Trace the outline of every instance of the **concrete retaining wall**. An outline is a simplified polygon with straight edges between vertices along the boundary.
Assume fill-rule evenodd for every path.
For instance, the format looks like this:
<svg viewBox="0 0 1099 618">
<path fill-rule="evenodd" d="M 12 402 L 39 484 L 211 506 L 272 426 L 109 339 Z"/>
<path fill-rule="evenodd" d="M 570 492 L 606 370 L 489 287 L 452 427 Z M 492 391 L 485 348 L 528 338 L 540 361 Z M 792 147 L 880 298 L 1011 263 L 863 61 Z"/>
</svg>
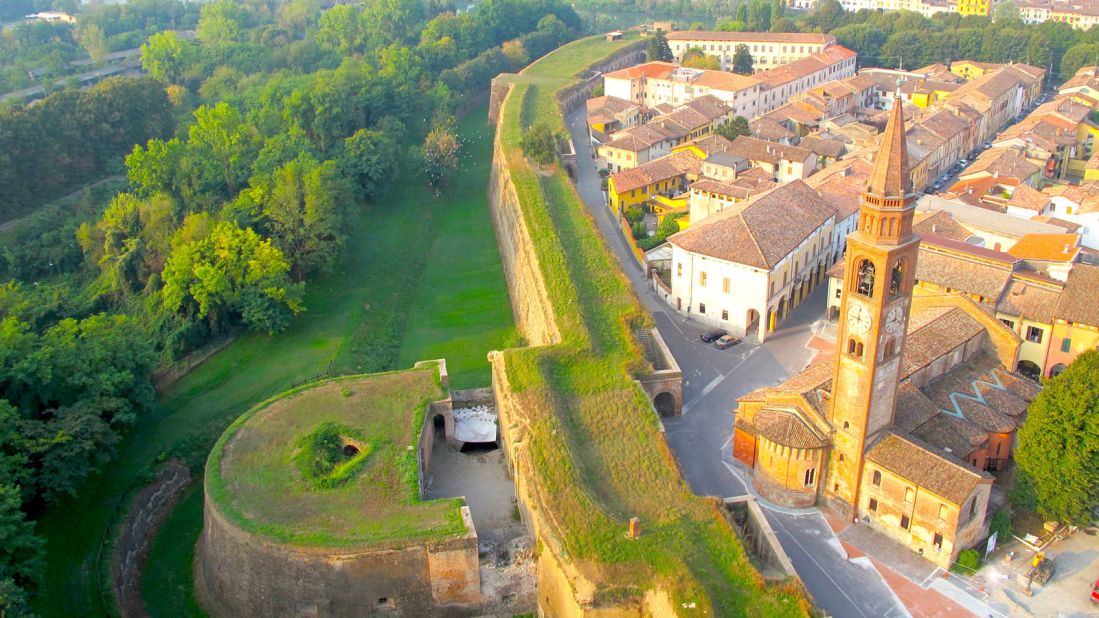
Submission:
<svg viewBox="0 0 1099 618">
<path fill-rule="evenodd" d="M 792 578 L 797 579 L 797 575 L 791 562 L 778 540 L 774 532 L 755 499 L 749 496 L 725 499 L 726 506 L 733 514 L 737 529 L 747 549 L 764 565 L 764 575 L 779 579 Z"/>
</svg>

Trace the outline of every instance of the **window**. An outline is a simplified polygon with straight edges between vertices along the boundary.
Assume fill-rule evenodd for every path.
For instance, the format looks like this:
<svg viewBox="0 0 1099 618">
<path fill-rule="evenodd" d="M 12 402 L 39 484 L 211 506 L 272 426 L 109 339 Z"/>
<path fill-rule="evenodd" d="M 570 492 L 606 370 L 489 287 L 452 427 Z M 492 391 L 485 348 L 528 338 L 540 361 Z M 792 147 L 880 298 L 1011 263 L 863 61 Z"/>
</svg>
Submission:
<svg viewBox="0 0 1099 618">
<path fill-rule="evenodd" d="M 880 488 L 882 480 L 882 475 L 880 470 L 874 470 L 872 477 L 872 485 Z"/>
<path fill-rule="evenodd" d="M 769 296 L 773 296 L 775 291 L 775 283 L 776 282 L 772 281 L 770 283 Z"/>
<path fill-rule="evenodd" d="M 728 311 L 726 310 L 722 310 L 721 315 L 721 319 L 724 321 L 728 321 L 729 317 L 728 316 Z"/>
<path fill-rule="evenodd" d="M 1061 352 L 1069 352 L 1071 349 L 1071 338 L 1063 338 L 1061 346 Z"/>
<path fill-rule="evenodd" d="M 1026 340 L 1031 342 L 1038 343 L 1042 342 L 1043 335 L 1043 331 L 1041 328 L 1033 326 L 1028 326 L 1026 334 Z"/>
<path fill-rule="evenodd" d="M 944 504 L 940 504 L 938 510 L 938 519 L 945 520 L 947 512 L 947 508 Z"/>
<path fill-rule="evenodd" d="M 849 340 L 847 353 L 852 356 L 859 358 L 863 357 L 864 345 L 860 342 L 859 342 L 852 338 Z"/>
<path fill-rule="evenodd" d="M 940 550 L 942 549 L 943 537 L 941 533 L 935 533 L 933 539 L 933 544 L 936 548 Z"/>
<path fill-rule="evenodd" d="M 872 512 L 877 512 L 878 502 L 876 498 L 869 498 L 868 509 Z"/>
<path fill-rule="evenodd" d="M 845 420 L 843 424 L 843 429 L 846 430 L 850 428 L 850 424 L 849 422 Z"/>
<path fill-rule="evenodd" d="M 900 527 L 903 529 L 909 529 L 910 523 L 910 519 L 908 515 L 902 515 L 900 522 Z"/>
<path fill-rule="evenodd" d="M 677 276 L 682 276 L 682 263 L 677 263 Z"/>
<path fill-rule="evenodd" d="M 705 287 L 707 282 L 707 274 L 705 271 L 701 271 L 699 275 L 699 285 L 703 287 Z"/>
<path fill-rule="evenodd" d="M 1007 319 L 1001 318 L 1000 321 L 1010 328 L 1014 329 L 1015 325 L 1014 321 Z"/>
<path fill-rule="evenodd" d="M 731 288 L 731 280 L 727 277 L 723 278 L 722 287 L 724 293 L 729 293 Z"/>
<path fill-rule="evenodd" d="M 806 470 L 804 474 L 804 486 L 809 487 L 813 486 L 815 482 L 815 468 L 811 468 Z"/>
<path fill-rule="evenodd" d="M 395 599 L 388 597 L 379 597 L 374 608 L 382 610 L 389 609 L 395 609 L 396 607 Z"/>
<path fill-rule="evenodd" d="M 890 283 L 890 295 L 896 295 L 901 291 L 904 275 L 904 268 L 902 262 L 898 262 L 894 267 L 891 274 Z"/>
<path fill-rule="evenodd" d="M 856 282 L 856 292 L 867 297 L 873 297 L 875 272 L 875 266 L 870 260 L 865 259 L 860 262 L 858 270 L 858 276 Z"/>
<path fill-rule="evenodd" d="M 914 491 L 910 488 L 905 488 L 905 494 L 904 501 L 907 503 L 911 503 L 914 498 Z"/>
<path fill-rule="evenodd" d="M 699 311 L 702 315 L 706 313 L 706 305 L 703 303 L 699 303 Z"/>
<path fill-rule="evenodd" d="M 893 340 L 889 339 L 884 345 L 883 354 L 883 358 L 886 359 L 891 358 L 894 354 L 894 349 L 895 345 Z"/>
<path fill-rule="evenodd" d="M 835 297 L 836 299 L 840 299 L 842 295 L 842 290 L 838 287 L 835 291 Z"/>
<path fill-rule="evenodd" d="M 843 462 L 845 461 L 845 457 L 843 453 L 840 453 L 838 456 L 838 462 L 842 463 Z"/>
</svg>

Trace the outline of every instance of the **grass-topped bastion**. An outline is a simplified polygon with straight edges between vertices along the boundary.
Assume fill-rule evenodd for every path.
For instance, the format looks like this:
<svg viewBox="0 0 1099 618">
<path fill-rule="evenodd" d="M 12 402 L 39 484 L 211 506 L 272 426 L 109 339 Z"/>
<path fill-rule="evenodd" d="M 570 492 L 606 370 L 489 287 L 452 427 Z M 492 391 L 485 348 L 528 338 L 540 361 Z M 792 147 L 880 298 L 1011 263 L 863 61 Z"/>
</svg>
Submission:
<svg viewBox="0 0 1099 618">
<path fill-rule="evenodd" d="M 327 380 L 291 390 L 256 406 L 227 429 L 209 455 L 206 472 L 205 521 L 196 561 L 196 586 L 205 606 L 215 615 L 252 616 L 323 615 L 361 615 L 397 610 L 400 615 L 463 615 L 480 603 L 477 539 L 468 511 L 461 499 L 423 500 L 420 487 L 422 451 L 430 452 L 431 426 L 426 420 L 434 402 L 450 402 L 443 362 L 422 362 L 409 370 Z"/>
</svg>

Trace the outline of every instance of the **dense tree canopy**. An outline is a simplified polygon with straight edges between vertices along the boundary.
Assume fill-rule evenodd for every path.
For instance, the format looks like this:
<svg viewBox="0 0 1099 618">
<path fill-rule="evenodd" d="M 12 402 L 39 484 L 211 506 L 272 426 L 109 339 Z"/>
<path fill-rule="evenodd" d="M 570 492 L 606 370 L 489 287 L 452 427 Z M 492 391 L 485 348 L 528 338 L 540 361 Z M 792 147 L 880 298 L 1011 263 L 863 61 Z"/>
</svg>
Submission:
<svg viewBox="0 0 1099 618">
<path fill-rule="evenodd" d="M 1075 524 L 1083 524 L 1094 520 L 1094 510 L 1099 504 L 1099 396 L 1099 351 L 1091 350 L 1077 357 L 1066 370 L 1048 382 L 1029 407 L 1025 424 L 1019 431 L 1019 445 L 1015 455 L 1019 470 L 1026 478 L 1021 480 L 1040 512 L 1046 517 Z"/>
</svg>

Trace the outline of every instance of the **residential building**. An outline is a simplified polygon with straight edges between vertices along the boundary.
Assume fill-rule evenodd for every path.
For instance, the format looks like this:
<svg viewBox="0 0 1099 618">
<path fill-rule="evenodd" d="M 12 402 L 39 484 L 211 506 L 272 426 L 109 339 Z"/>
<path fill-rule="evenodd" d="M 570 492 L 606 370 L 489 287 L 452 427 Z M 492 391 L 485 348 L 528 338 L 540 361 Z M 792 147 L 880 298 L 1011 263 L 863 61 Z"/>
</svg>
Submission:
<svg viewBox="0 0 1099 618">
<path fill-rule="evenodd" d="M 723 71 L 707 70 L 682 67 L 674 63 L 654 61 L 604 74 L 604 91 L 605 95 L 627 100 L 648 108 L 654 108 L 663 104 L 678 106 L 704 96 L 713 96 L 729 106 L 735 115 L 751 118 L 758 114 L 758 101 L 763 82 L 758 79 Z"/>
<path fill-rule="evenodd" d="M 608 179 L 608 203 L 614 213 L 620 213 L 628 208 L 641 205 L 657 196 L 672 196 L 683 192 L 689 184 L 701 176 L 702 161 L 694 152 L 685 151 L 675 153 L 641 165 L 612 174 Z"/>
<path fill-rule="evenodd" d="M 816 190 L 836 211 L 836 222 L 833 232 L 833 238 L 830 244 L 833 252 L 828 261 L 829 266 L 839 262 L 845 253 L 847 238 L 856 229 L 860 204 L 860 196 L 865 189 L 872 170 L 872 164 L 862 157 L 854 157 L 839 161 L 828 166 L 807 180 L 808 184 Z"/>
<path fill-rule="evenodd" d="M 610 134 L 622 129 L 632 127 L 641 124 L 642 118 L 640 105 L 628 100 L 610 96 L 599 96 L 586 101 L 589 129 L 606 134 Z"/>
<path fill-rule="evenodd" d="M 713 168 L 707 165 L 711 163 L 707 160 L 704 164 L 704 174 L 702 178 L 688 186 L 688 224 L 692 225 L 714 215 L 742 204 L 751 198 L 766 192 L 778 186 L 769 175 L 759 168 L 753 168 L 742 173 L 731 179 L 717 179 L 709 173 Z"/>
<path fill-rule="evenodd" d="M 796 508 L 820 504 L 849 522 L 854 517 L 939 565 L 949 568 L 961 550 L 983 538 L 993 478 L 985 469 L 999 469 L 1010 456 L 1012 437 L 1038 387 L 1013 374 L 1019 338 L 973 303 L 959 296 L 922 297 L 913 295 L 918 239 L 911 234 L 914 194 L 909 186 L 901 102 L 895 104 L 860 207 L 858 230 L 850 235 L 841 288 L 843 298 L 835 354 L 831 362 L 817 363 L 778 385 L 762 388 L 739 398 L 734 420 L 733 456 L 751 470 L 755 491 L 772 502 Z"/>
<path fill-rule="evenodd" d="M 693 48 L 699 48 L 705 53 L 719 58 L 722 70 L 727 70 L 731 67 L 737 46 L 746 45 L 753 57 L 754 67 L 757 71 L 792 62 L 822 51 L 835 43 L 835 37 L 825 34 L 807 33 L 733 32 L 695 31 L 676 31 L 666 34 L 669 45 L 676 62 L 681 61 L 684 53 Z"/>
<path fill-rule="evenodd" d="M 770 142 L 746 136 L 738 136 L 730 145 L 728 153 L 748 162 L 749 166 L 761 168 L 773 176 L 777 182 L 784 183 L 797 179 L 808 178 L 817 168 L 817 155 L 809 149 Z"/>
<path fill-rule="evenodd" d="M 917 201 L 918 213 L 930 214 L 941 213 L 946 216 L 935 218 L 926 224 L 932 226 L 939 224 L 939 229 L 926 229 L 921 231 L 921 237 L 925 232 L 961 241 L 975 247 L 992 249 L 999 252 L 1007 251 L 1023 237 L 1030 234 L 1056 234 L 1063 233 L 1063 229 L 1055 225 L 1026 218 L 1022 218 L 958 199 L 948 199 L 935 195 L 923 195 Z M 946 232 L 945 229 L 956 231 L 960 228 L 964 230 L 964 234 Z M 919 214 L 916 220 L 923 220 Z M 947 218 L 952 222 L 947 224 Z"/>
<path fill-rule="evenodd" d="M 992 141 L 994 145 L 1015 148 L 1029 160 L 1041 166 L 1045 178 L 1063 178 L 1069 175 L 1082 177 L 1088 160 L 1092 156 L 1094 141 L 1099 133 L 1099 129 L 1088 117 L 1091 108 L 1066 97 L 1059 98 L 1041 105 L 1020 122 L 1008 128 Z"/>
<path fill-rule="evenodd" d="M 831 255 L 832 229 L 835 223 L 835 209 L 804 181 L 796 180 L 705 218 L 669 238 L 673 254 L 669 301 L 674 309 L 703 323 L 719 326 L 734 334 L 765 340 L 776 327 L 823 279 Z"/>
<path fill-rule="evenodd" d="M 1092 0 L 1020 0 L 1016 3 L 1020 17 L 1027 24 L 1040 23 L 1046 21 L 1051 21 L 1067 23 L 1077 29 L 1086 30 L 1099 24 L 1099 6 Z"/>
<path fill-rule="evenodd" d="M 1082 98 L 1081 103 L 1093 107 L 1099 103 L 1099 77 L 1097 73 L 1099 69 L 1094 65 L 1086 65 L 1077 70 L 1073 77 L 1062 84 L 1057 91 L 1060 96 L 1071 95 L 1076 98 Z"/>
<path fill-rule="evenodd" d="M 609 141 L 597 146 L 598 164 L 612 172 L 622 171 L 655 160 L 672 152 L 675 147 L 711 134 L 715 128 L 731 116 L 731 109 L 715 97 L 707 95 L 692 100 L 667 113 L 655 117 L 645 124 L 622 130 L 614 134 Z"/>
<path fill-rule="evenodd" d="M 1076 264 L 1068 275 L 1063 292 L 1054 311 L 1049 350 L 1043 368 L 1043 375 L 1053 377 L 1065 369 L 1080 353 L 1099 348 L 1099 303 L 1096 298 L 1099 293 L 1099 267 L 1085 264 Z"/>
<path fill-rule="evenodd" d="M 840 45 L 831 45 L 823 50 L 785 64 L 757 73 L 753 76 L 763 82 L 760 92 L 758 114 L 765 114 L 783 105 L 788 101 L 801 93 L 834 80 L 843 80 L 855 75 L 857 68 L 857 53 Z"/>
<path fill-rule="evenodd" d="M 1099 184 L 1090 181 L 1080 185 L 1053 185 L 1042 188 L 1042 192 L 1049 197 L 1049 205 L 1038 215 L 1053 217 L 1079 225 L 1077 232 L 1082 236 L 1081 245 L 1099 251 Z"/>
<path fill-rule="evenodd" d="M 1009 146 L 1004 145 L 994 147 L 981 153 L 971 164 L 958 175 L 959 183 L 973 180 L 989 178 L 998 180 L 1013 179 L 1016 184 L 1025 184 L 1033 187 L 1037 187 L 1042 169 L 1041 165 L 1027 159 L 1023 153 Z M 956 185 L 949 190 L 955 193 L 962 192 L 962 188 L 955 190 Z"/>
</svg>

